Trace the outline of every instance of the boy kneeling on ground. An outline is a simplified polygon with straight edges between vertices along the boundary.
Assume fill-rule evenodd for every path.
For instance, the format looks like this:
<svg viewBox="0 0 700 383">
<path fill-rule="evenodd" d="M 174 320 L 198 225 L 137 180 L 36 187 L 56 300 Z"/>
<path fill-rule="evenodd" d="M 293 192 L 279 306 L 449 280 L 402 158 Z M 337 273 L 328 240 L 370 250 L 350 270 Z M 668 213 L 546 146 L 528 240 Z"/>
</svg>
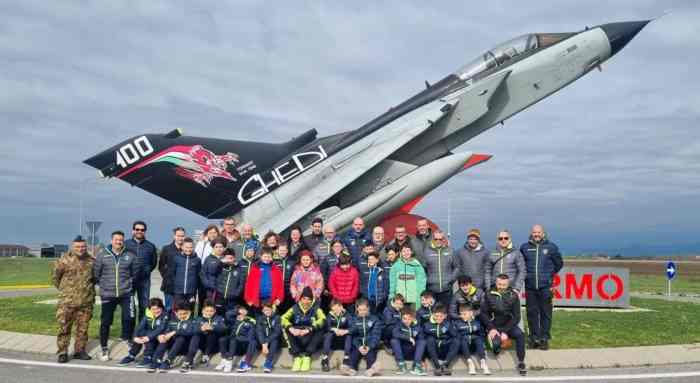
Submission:
<svg viewBox="0 0 700 383">
<path fill-rule="evenodd" d="M 153 362 L 153 356 L 158 342 L 157 337 L 162 334 L 165 329 L 168 322 L 168 318 L 165 312 L 163 301 L 159 298 L 151 298 L 149 301 L 149 307 L 146 311 L 144 317 L 139 324 L 135 332 L 135 334 L 127 355 L 120 361 L 119 366 L 126 366 L 134 361 L 143 348 L 144 350 L 143 359 L 136 367 L 143 368 L 150 366 Z"/>
<path fill-rule="evenodd" d="M 356 375 L 359 364 L 361 358 L 366 358 L 367 369 L 365 375 L 369 377 L 374 376 L 379 374 L 380 368 L 379 364 L 376 360 L 381 338 L 382 322 L 375 316 L 370 314 L 369 303 L 365 298 L 359 298 L 356 303 L 356 316 L 350 321 L 350 335 L 352 340 L 352 344 L 350 356 L 350 366 L 342 365 L 341 370 L 342 375 L 352 376 Z"/>
</svg>

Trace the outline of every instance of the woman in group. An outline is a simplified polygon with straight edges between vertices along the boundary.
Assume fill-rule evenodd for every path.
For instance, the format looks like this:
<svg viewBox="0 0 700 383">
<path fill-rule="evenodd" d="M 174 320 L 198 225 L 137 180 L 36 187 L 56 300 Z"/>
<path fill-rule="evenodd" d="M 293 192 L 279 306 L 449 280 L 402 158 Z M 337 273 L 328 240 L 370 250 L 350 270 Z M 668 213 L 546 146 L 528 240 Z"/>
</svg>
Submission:
<svg viewBox="0 0 700 383">
<path fill-rule="evenodd" d="M 319 300 L 324 289 L 324 279 L 319 267 L 314 261 L 312 253 L 306 249 L 300 252 L 299 261 L 290 279 L 290 292 L 294 300 L 298 302 L 305 287 L 309 287 L 313 293 L 313 297 L 315 300 Z"/>
<path fill-rule="evenodd" d="M 288 245 L 289 253 L 288 257 L 293 260 L 298 261 L 300 252 L 303 250 L 309 250 L 303 238 L 303 232 L 300 226 L 296 225 L 291 227 L 289 236 Z"/>
<path fill-rule="evenodd" d="M 263 238 L 261 251 L 268 250 L 272 254 L 273 258 L 278 258 L 278 245 L 280 241 L 278 234 L 270 230 Z"/>
<path fill-rule="evenodd" d="M 202 234 L 202 239 L 199 241 L 197 243 L 194 250 L 197 255 L 202 261 L 211 254 L 213 248 L 212 243 L 220 234 L 219 227 L 213 224 L 206 227 Z"/>
</svg>

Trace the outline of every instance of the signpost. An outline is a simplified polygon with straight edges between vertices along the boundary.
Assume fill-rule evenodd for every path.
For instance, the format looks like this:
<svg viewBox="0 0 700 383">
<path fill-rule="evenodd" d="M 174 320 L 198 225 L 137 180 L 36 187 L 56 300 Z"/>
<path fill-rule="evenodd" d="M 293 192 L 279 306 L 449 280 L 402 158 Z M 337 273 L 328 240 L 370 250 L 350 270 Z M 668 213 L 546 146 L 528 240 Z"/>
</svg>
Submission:
<svg viewBox="0 0 700 383">
<path fill-rule="evenodd" d="M 668 282 L 668 290 L 667 294 L 670 298 L 671 294 L 671 280 L 675 278 L 677 270 L 675 263 L 673 261 L 669 261 L 667 264 L 666 269 L 666 274 Z"/>
</svg>

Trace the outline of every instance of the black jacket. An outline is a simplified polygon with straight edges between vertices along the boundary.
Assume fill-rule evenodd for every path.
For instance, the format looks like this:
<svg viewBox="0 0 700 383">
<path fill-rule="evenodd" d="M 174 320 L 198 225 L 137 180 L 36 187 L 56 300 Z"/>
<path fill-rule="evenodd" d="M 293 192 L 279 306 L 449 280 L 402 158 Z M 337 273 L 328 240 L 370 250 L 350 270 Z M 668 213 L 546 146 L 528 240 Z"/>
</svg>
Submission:
<svg viewBox="0 0 700 383">
<path fill-rule="evenodd" d="M 269 318 L 264 315 L 260 315 L 256 321 L 256 329 L 257 339 L 259 344 L 266 344 L 275 339 L 280 339 L 282 332 L 281 319 L 279 315 L 273 313 L 273 315 Z"/>
<path fill-rule="evenodd" d="M 158 261 L 158 269 L 162 279 L 161 287 L 160 290 L 166 294 L 174 294 L 174 287 L 168 277 L 168 260 L 175 257 L 174 256 L 180 253 L 180 250 L 176 247 L 174 242 L 171 243 L 165 246 L 161 249 L 160 257 Z"/>
<path fill-rule="evenodd" d="M 502 293 L 494 289 L 489 290 L 487 294 L 485 294 L 481 304 L 479 318 L 481 322 L 485 327 L 487 331 L 494 329 L 501 331 L 507 332 L 519 323 L 520 319 L 520 303 L 518 294 L 510 287 Z"/>
<path fill-rule="evenodd" d="M 520 250 L 524 257 L 526 269 L 525 284 L 526 289 L 536 289 L 551 288 L 553 276 L 560 271 L 563 266 L 563 260 L 558 248 L 554 243 L 545 238 L 539 242 L 535 242 L 531 237 L 529 242 L 522 245 Z"/>
</svg>

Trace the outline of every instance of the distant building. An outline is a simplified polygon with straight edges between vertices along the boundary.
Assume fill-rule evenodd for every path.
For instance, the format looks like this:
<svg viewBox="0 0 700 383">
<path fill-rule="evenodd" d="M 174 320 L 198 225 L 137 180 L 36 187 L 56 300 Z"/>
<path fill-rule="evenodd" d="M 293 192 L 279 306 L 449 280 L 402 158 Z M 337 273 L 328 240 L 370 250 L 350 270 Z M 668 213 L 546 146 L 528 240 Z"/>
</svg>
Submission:
<svg viewBox="0 0 700 383">
<path fill-rule="evenodd" d="M 0 257 L 8 257 L 25 256 L 29 256 L 29 248 L 25 246 L 21 245 L 11 244 L 0 244 Z"/>
<path fill-rule="evenodd" d="M 68 251 L 68 245 L 62 244 L 54 244 L 53 246 L 43 247 L 41 249 L 41 258 L 55 258 L 60 256 Z"/>
</svg>

